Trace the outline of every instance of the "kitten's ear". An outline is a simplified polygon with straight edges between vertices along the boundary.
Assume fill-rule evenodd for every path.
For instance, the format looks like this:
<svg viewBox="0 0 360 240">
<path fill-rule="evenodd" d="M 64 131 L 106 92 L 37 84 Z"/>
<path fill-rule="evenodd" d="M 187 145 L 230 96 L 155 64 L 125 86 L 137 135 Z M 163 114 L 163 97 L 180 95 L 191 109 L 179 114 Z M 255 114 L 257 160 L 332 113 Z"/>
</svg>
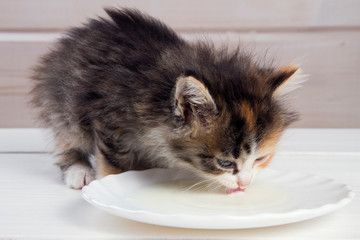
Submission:
<svg viewBox="0 0 360 240">
<path fill-rule="evenodd" d="M 190 123 L 196 120 L 203 126 L 207 126 L 210 120 L 213 115 L 217 114 L 217 108 L 215 103 L 207 88 L 198 80 L 191 76 L 185 77 L 181 76 L 177 80 L 174 97 L 175 107 L 175 115 L 183 118 L 186 123 Z"/>
<path fill-rule="evenodd" d="M 267 81 L 270 86 L 272 92 L 274 97 L 280 97 L 285 95 L 290 92 L 299 87 L 301 83 L 305 80 L 305 77 L 302 73 L 301 75 L 301 71 L 297 66 L 291 65 L 283 67 L 282 67 L 273 71 L 270 77 Z"/>
</svg>

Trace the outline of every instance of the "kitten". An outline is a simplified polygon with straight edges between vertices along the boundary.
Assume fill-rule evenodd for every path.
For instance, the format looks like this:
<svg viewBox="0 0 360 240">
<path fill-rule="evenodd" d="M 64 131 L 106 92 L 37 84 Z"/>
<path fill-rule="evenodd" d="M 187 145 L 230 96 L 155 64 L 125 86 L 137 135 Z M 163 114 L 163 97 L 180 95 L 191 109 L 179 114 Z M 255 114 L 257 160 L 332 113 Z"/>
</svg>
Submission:
<svg viewBox="0 0 360 240">
<path fill-rule="evenodd" d="M 240 49 L 231 53 L 224 49 L 218 50 L 208 43 L 199 42 L 189 43 L 183 39 L 161 22 L 136 10 L 122 9 L 105 9 L 110 19 L 91 20 L 82 27 L 72 29 L 56 43 L 52 51 L 43 57 L 33 76 L 35 83 L 32 93 L 34 105 L 39 108 L 39 115 L 45 127 L 51 128 L 54 133 L 59 166 L 67 185 L 72 188 L 79 189 L 97 177 L 133 170 L 147 169 L 156 167 L 169 168 L 178 166 L 194 170 L 198 175 L 214 180 L 231 191 L 244 190 L 250 183 L 257 169 L 265 167 L 273 156 L 275 146 L 285 128 L 296 119 L 296 114 L 288 111 L 283 102 L 283 96 L 292 89 L 294 76 L 298 68 L 292 65 L 280 68 L 265 67 L 253 61 L 251 56 Z"/>
</svg>

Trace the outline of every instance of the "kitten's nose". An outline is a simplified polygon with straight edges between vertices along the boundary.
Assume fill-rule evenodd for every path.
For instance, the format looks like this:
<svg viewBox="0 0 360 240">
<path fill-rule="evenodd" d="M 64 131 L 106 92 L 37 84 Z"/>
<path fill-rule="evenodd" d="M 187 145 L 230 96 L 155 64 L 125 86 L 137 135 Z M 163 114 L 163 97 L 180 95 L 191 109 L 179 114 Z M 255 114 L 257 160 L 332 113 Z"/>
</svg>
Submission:
<svg viewBox="0 0 360 240">
<path fill-rule="evenodd" d="M 237 182 L 239 187 L 244 188 L 248 186 L 251 182 L 252 178 L 252 172 L 251 170 L 247 170 L 243 169 L 245 170 L 241 170 L 238 175 L 238 182 Z"/>
<path fill-rule="evenodd" d="M 239 181 L 237 183 L 240 188 L 245 188 L 251 183 L 249 182 L 244 182 L 246 183 Z"/>
</svg>

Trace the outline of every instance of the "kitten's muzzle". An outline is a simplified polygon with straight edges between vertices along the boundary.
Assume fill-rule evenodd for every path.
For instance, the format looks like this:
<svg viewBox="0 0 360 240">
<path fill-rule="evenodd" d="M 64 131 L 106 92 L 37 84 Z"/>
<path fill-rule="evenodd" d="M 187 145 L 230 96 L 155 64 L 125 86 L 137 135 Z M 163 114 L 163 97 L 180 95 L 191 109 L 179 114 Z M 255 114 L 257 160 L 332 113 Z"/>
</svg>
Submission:
<svg viewBox="0 0 360 240">
<path fill-rule="evenodd" d="M 253 172 L 250 170 L 246 169 L 242 169 L 238 174 L 237 176 L 238 178 L 237 183 L 240 188 L 246 188 L 251 183 L 253 176 Z"/>
<path fill-rule="evenodd" d="M 237 192 L 245 192 L 246 188 L 247 187 L 249 186 L 252 180 L 253 176 L 253 174 L 251 170 L 241 170 L 237 176 L 238 179 L 237 182 L 238 187 L 233 189 L 229 189 L 228 192 L 229 194 Z"/>
</svg>

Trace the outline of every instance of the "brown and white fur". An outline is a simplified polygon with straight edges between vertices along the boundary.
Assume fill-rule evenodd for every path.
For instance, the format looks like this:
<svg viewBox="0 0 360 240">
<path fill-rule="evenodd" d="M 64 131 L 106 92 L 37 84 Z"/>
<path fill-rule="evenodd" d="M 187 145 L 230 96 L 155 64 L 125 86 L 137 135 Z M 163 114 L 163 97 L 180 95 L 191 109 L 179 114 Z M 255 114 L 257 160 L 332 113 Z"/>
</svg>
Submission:
<svg viewBox="0 0 360 240">
<path fill-rule="evenodd" d="M 99 177 L 131 170 L 147 169 L 156 167 L 169 168 L 178 166 L 191 169 L 201 176 L 215 181 L 229 189 L 244 188 L 249 185 L 257 169 L 265 167 L 273 156 L 275 147 L 284 129 L 297 118 L 295 113 L 288 111 L 283 97 L 292 90 L 294 77 L 298 71 L 297 67 L 291 65 L 280 68 L 258 63 L 244 50 L 229 51 L 225 49 L 216 49 L 208 42 L 187 42 L 158 20 L 134 10 L 106 9 L 110 19 L 92 19 L 82 27 L 70 29 L 65 36 L 56 43 L 51 51 L 43 57 L 34 74 L 33 103 L 39 110 L 39 116 L 45 127 L 51 128 L 54 133 L 59 166 L 63 173 L 64 180 L 69 187 L 78 189 Z"/>
</svg>

